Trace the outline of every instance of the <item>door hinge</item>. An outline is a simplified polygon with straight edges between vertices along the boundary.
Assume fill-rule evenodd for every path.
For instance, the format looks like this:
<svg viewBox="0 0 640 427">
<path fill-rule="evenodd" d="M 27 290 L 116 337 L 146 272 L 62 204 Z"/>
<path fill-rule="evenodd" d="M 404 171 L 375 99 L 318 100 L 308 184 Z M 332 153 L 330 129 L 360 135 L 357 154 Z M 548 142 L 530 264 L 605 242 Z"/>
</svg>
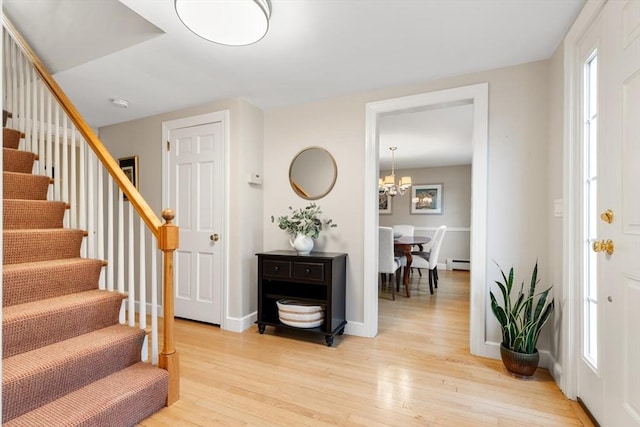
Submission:
<svg viewBox="0 0 640 427">
<path fill-rule="evenodd" d="M 167 141 L 167 151 L 170 151 L 170 141 Z"/>
</svg>

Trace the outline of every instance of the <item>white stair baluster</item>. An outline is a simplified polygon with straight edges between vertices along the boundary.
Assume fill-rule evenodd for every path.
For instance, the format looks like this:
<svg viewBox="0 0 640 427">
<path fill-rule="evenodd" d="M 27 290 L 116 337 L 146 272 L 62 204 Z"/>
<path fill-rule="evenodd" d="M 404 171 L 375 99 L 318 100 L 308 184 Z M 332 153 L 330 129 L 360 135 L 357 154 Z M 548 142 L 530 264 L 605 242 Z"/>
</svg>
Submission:
<svg viewBox="0 0 640 427">
<path fill-rule="evenodd" d="M 47 100 L 46 112 L 47 116 L 46 146 L 45 161 L 46 175 L 52 178 L 52 166 L 53 168 L 52 159 L 52 113 L 52 95 L 48 93 Z M 53 199 L 53 189 L 50 185 L 48 193 L 48 199 Z"/>
<path fill-rule="evenodd" d="M 114 275 L 114 241 L 116 237 L 114 229 L 114 187 L 115 183 L 109 176 L 107 182 L 107 228 L 106 232 L 107 236 L 107 257 L 108 263 L 106 267 L 106 279 L 107 289 L 111 291 L 114 290 L 114 284 L 115 280 Z"/>
<path fill-rule="evenodd" d="M 127 235 L 128 245 L 128 281 L 127 285 L 128 293 L 128 318 L 130 326 L 135 326 L 135 267 L 134 234 L 134 228 L 133 207 L 129 202 L 128 207 L 128 231 Z"/>
<path fill-rule="evenodd" d="M 103 199 L 104 189 L 103 184 L 105 171 L 101 163 L 97 161 L 97 202 L 96 221 L 97 221 L 95 234 L 96 238 L 97 251 L 96 256 L 99 259 L 104 260 L 104 254 L 105 250 L 104 245 L 104 236 L 105 232 L 104 221 L 104 197 Z M 105 289 L 105 278 L 106 274 L 103 268 L 100 275 L 100 279 L 99 283 L 100 289 Z"/>
<path fill-rule="evenodd" d="M 139 325 L 140 329 L 145 330 L 147 325 L 146 313 L 147 309 L 146 304 L 146 257 L 145 232 L 146 228 L 143 219 L 139 216 L 139 226 L 138 224 L 139 232 L 139 256 L 140 262 L 138 263 L 139 269 L 139 284 L 138 311 Z M 142 352 L 142 359 L 147 362 L 148 359 L 148 339 L 145 334 L 145 341 Z"/>
<path fill-rule="evenodd" d="M 151 233 L 151 245 L 150 249 L 151 263 L 151 284 L 150 282 L 151 290 L 151 340 L 152 358 L 151 363 L 157 366 L 159 356 L 158 351 L 159 347 L 158 326 L 158 279 L 157 268 L 158 244 L 154 235 Z"/>
<path fill-rule="evenodd" d="M 54 110 L 54 118 L 53 141 L 54 147 L 53 167 L 50 175 L 54 180 L 53 189 L 54 187 L 54 200 L 59 201 L 61 200 L 61 184 L 62 180 L 61 171 L 60 147 L 61 143 L 60 138 L 60 105 L 55 101 Z"/>
<path fill-rule="evenodd" d="M 79 221 L 78 228 L 85 230 L 87 229 L 87 194 L 86 196 L 87 188 L 86 182 L 87 174 L 86 170 L 87 162 L 87 150 L 85 148 L 85 143 L 83 139 L 80 145 L 79 178 Z M 87 257 L 87 243 L 85 239 L 82 245 L 81 256 Z"/>
<path fill-rule="evenodd" d="M 69 221 L 71 228 L 77 228 L 78 226 L 77 214 L 78 210 L 77 191 L 76 192 L 77 184 L 77 153 L 76 129 L 74 125 L 71 130 L 71 138 L 70 142 L 71 144 L 70 167 L 70 197 L 68 203 L 70 204 Z"/>
<path fill-rule="evenodd" d="M 67 117 L 64 113 L 62 123 L 63 128 L 62 131 L 62 165 L 60 177 L 62 188 L 61 200 L 68 204 L 69 201 L 69 188 L 70 184 L 69 173 L 69 157 L 68 121 Z M 65 211 L 64 218 L 64 228 L 69 227 L 69 213 Z"/>
</svg>

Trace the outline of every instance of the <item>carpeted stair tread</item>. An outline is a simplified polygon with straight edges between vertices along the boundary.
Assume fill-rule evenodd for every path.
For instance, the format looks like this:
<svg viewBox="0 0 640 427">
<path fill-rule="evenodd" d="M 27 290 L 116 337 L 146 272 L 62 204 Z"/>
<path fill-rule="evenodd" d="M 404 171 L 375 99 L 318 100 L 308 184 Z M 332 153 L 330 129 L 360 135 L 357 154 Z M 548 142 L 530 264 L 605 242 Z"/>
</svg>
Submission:
<svg viewBox="0 0 640 427">
<path fill-rule="evenodd" d="M 3 172 L 3 199 L 17 199 L 46 200 L 50 182 L 50 178 L 44 175 L 37 175 L 13 172 Z"/>
<path fill-rule="evenodd" d="M 3 147 L 6 148 L 18 149 L 19 143 L 22 136 L 21 132 L 17 130 L 8 128 L 3 128 Z"/>
<path fill-rule="evenodd" d="M 98 288 L 98 281 L 103 265 L 103 260 L 79 258 L 70 258 L 24 263 L 3 265 L 2 279 L 3 307 L 7 307 L 32 301 L 42 300 L 72 293 L 86 291 Z"/>
<path fill-rule="evenodd" d="M 50 229 L 63 227 L 63 220 L 66 209 L 66 203 L 57 201 L 5 199 L 3 202 L 3 227 L 5 230 L 12 229 Z"/>
<path fill-rule="evenodd" d="M 3 148 L 3 171 L 8 172 L 28 173 L 32 173 L 35 157 L 35 153 L 19 150 L 7 148 Z"/>
<path fill-rule="evenodd" d="M 113 325 L 118 322 L 119 312 L 124 295 L 104 290 L 91 290 L 57 297 L 42 301 L 37 301 L 3 308 L 2 337 L 2 358 L 10 357 L 86 333 Z"/>
<path fill-rule="evenodd" d="M 10 421 L 3 426 L 8 427 L 31 427 L 51 425 L 53 420 L 59 425 L 79 427 L 112 426 L 132 426 L 164 407 L 168 388 L 168 376 L 166 371 L 141 362 L 124 369 L 72 393 Z"/>
<path fill-rule="evenodd" d="M 84 235 L 84 231 L 73 229 L 37 229 L 33 230 L 3 230 L 3 264 L 12 264 L 26 262 L 42 261 L 55 259 L 76 258 L 80 256 L 80 249 Z"/>
<path fill-rule="evenodd" d="M 86 231 L 65 228 L 65 215 L 70 206 L 62 201 L 49 201 L 53 181 L 50 177 L 33 173 L 35 162 L 42 161 L 36 153 L 20 150 L 25 134 L 17 129 L 3 128 L 3 269 L 0 285 L 3 297 L 2 330 L 2 405 L 2 425 L 26 427 L 61 426 L 133 426 L 165 406 L 168 393 L 168 371 L 140 361 L 146 332 L 138 328 L 117 324 L 125 295 L 99 289 L 100 275 L 105 264 L 103 260 L 81 258 L 80 253 Z M 9 111 L 3 110 L 3 126 L 18 123 Z"/>
<path fill-rule="evenodd" d="M 8 358 L 2 360 L 2 389 L 3 423 L 37 408 L 140 361 L 141 349 L 145 334 L 143 330 L 123 325 L 114 325 Z"/>
</svg>

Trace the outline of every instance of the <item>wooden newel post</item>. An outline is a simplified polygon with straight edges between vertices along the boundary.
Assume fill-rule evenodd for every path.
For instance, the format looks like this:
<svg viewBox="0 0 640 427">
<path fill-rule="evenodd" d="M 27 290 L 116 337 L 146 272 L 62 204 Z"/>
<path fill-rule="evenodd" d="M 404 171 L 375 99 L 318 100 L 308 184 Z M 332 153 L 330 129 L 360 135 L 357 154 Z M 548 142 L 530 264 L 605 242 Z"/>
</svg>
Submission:
<svg viewBox="0 0 640 427">
<path fill-rule="evenodd" d="M 162 213 L 162 217 L 167 222 L 160 227 L 158 242 L 159 249 L 163 251 L 163 325 L 163 347 L 159 357 L 159 366 L 168 371 L 169 377 L 169 388 L 167 400 L 167 406 L 171 405 L 179 399 L 180 378 L 179 367 L 179 355 L 175 348 L 174 331 L 174 261 L 173 252 L 179 247 L 179 229 L 176 225 L 171 223 L 175 216 L 174 210 L 166 209 Z"/>
</svg>

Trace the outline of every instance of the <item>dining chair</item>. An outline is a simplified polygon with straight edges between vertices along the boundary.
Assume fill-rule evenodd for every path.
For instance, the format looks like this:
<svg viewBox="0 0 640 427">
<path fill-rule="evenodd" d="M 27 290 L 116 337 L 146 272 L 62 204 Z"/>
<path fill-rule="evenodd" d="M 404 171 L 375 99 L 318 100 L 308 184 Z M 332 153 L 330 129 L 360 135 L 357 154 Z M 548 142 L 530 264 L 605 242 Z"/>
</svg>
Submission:
<svg viewBox="0 0 640 427">
<path fill-rule="evenodd" d="M 415 227 L 412 225 L 393 225 L 393 227 L 394 237 L 399 234 L 402 236 L 413 236 L 415 232 Z M 395 254 L 399 255 L 399 252 Z"/>
<path fill-rule="evenodd" d="M 438 277 L 437 268 L 440 250 L 446 231 L 446 226 L 439 226 L 434 235 L 433 242 L 430 252 L 411 252 L 412 260 L 411 269 L 416 268 L 418 269 L 420 276 L 421 274 L 420 269 L 424 268 L 428 269 L 429 275 L 428 277 L 430 293 L 433 294 L 433 287 L 437 288 Z"/>
<path fill-rule="evenodd" d="M 424 247 L 419 249 L 421 251 L 412 251 L 412 256 L 417 255 L 428 260 L 429 260 L 429 255 L 433 246 L 436 241 L 440 239 L 440 235 L 446 230 L 446 225 L 442 225 L 437 228 L 431 241 L 424 245 Z M 422 276 L 421 269 L 417 268 L 420 276 Z M 412 264 L 411 273 L 413 273 L 413 269 L 416 268 Z M 435 271 L 437 275 L 437 266 Z"/>
<path fill-rule="evenodd" d="M 393 225 L 393 232 L 396 233 L 401 233 L 403 237 L 404 236 L 413 236 L 414 234 L 415 227 L 412 225 Z"/>
<path fill-rule="evenodd" d="M 384 276 L 395 276 L 395 285 L 390 279 L 387 284 L 391 283 L 392 293 L 392 299 L 395 300 L 395 293 L 396 287 L 399 287 L 402 275 L 400 274 L 402 267 L 406 267 L 407 263 L 407 259 L 405 255 L 399 256 L 395 256 L 394 252 L 393 231 L 392 227 L 379 227 L 379 258 L 378 267 L 381 279 L 381 283 L 385 283 Z"/>
</svg>

